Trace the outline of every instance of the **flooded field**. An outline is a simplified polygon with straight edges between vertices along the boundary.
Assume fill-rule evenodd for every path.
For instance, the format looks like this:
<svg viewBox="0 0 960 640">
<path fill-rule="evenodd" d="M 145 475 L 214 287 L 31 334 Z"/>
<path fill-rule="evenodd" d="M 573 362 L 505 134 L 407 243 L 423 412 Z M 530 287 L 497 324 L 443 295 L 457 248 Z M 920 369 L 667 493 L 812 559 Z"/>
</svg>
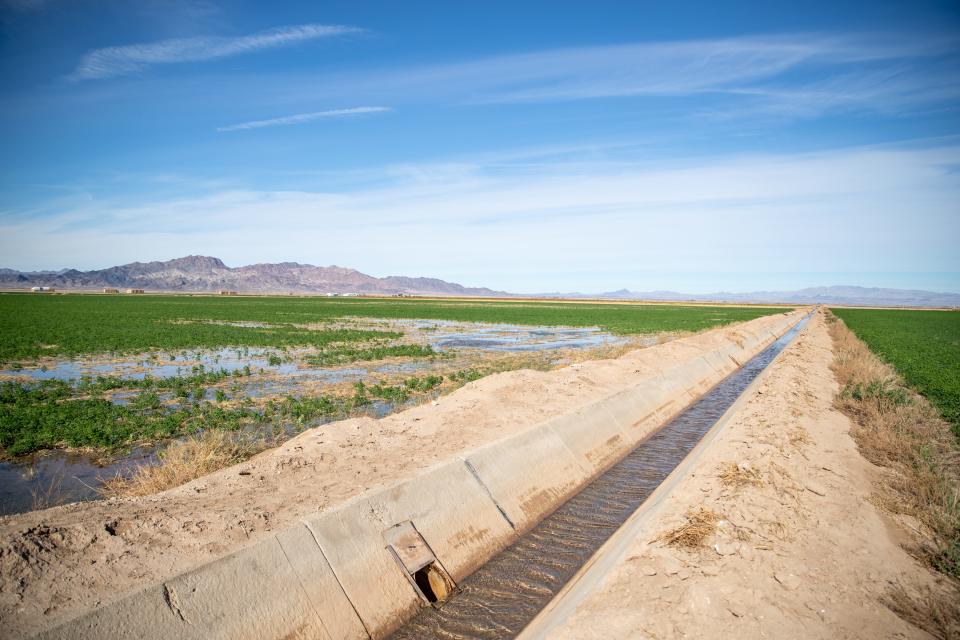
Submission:
<svg viewBox="0 0 960 640">
<path fill-rule="evenodd" d="M 42 433 L 48 421 L 59 421 L 50 428 L 64 430 L 51 435 L 26 434 L 7 449 L 7 460 L 0 462 L 0 513 L 10 513 L 100 497 L 103 480 L 129 475 L 144 464 L 155 464 L 164 446 L 208 429 L 223 429 L 267 447 L 324 422 L 357 415 L 380 417 L 405 406 L 431 400 L 474 379 L 493 372 L 526 367 L 546 369 L 584 359 L 615 356 L 624 351 L 669 339 L 666 334 L 619 337 L 595 327 L 546 327 L 437 320 L 345 318 L 333 325 L 296 325 L 300 330 L 359 332 L 374 339 L 318 347 L 157 350 L 132 355 L 47 359 L 0 368 L 6 406 L 17 410 L 4 418 L 21 419 L 20 427 L 39 425 Z M 270 323 L 233 321 L 232 326 L 269 331 Z M 101 431 L 122 425 L 128 431 L 113 440 Z M 61 443 L 72 439 L 75 444 L 64 451 Z"/>
</svg>

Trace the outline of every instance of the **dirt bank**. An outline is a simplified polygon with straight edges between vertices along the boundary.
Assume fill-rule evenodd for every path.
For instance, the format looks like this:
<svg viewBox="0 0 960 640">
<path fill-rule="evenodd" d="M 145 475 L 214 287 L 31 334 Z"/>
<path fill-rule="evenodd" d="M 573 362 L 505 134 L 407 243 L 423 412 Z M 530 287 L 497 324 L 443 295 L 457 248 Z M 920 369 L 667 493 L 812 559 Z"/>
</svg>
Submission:
<svg viewBox="0 0 960 640">
<path fill-rule="evenodd" d="M 572 600 L 583 597 L 572 611 L 557 616 L 550 638 L 892 638 L 929 637 L 927 633 L 898 617 L 886 604 L 894 600 L 932 601 L 931 592 L 956 597 L 950 584 L 906 554 L 901 545 L 911 546 L 910 522 L 893 519 L 870 502 L 883 474 L 858 453 L 847 418 L 831 405 L 837 386 L 831 370 L 832 346 L 822 313 L 817 314 L 798 338 L 772 366 L 751 397 L 664 500 L 646 515 L 622 559 L 597 582 L 571 588 Z M 957 637 L 960 621 L 926 625 L 939 637 Z"/>
<path fill-rule="evenodd" d="M 458 453 L 508 435 L 601 398 L 739 336 L 737 327 L 727 327 L 629 353 L 618 359 L 587 362 L 551 372 L 517 371 L 491 376 L 468 385 L 436 403 L 415 408 L 378 420 L 363 418 L 330 424 L 305 432 L 282 446 L 243 463 L 156 496 L 83 503 L 0 519 L 0 614 L 6 634 L 16 638 L 56 624 L 83 610 L 118 597 L 135 588 L 169 578 L 255 542 L 311 514 L 322 511 L 374 487 L 405 478 Z M 750 323 L 759 327 L 778 322 L 779 317 L 763 317 Z"/>
</svg>

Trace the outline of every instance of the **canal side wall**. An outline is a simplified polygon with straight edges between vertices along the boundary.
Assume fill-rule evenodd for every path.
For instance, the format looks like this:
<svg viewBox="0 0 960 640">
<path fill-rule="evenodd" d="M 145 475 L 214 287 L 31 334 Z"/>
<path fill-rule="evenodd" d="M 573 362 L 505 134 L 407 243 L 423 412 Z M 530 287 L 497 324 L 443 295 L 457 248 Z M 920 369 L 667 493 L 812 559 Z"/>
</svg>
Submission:
<svg viewBox="0 0 960 640">
<path fill-rule="evenodd" d="M 415 477 L 357 497 L 336 508 L 302 520 L 293 527 L 245 549 L 91 611 L 34 637 L 47 639 L 152 638 L 384 638 L 428 603 L 413 574 L 423 562 L 430 562 L 456 583 L 469 575 L 625 455 L 660 426 L 787 331 L 804 315 L 797 311 L 743 323 L 717 348 L 693 354 L 686 360 L 592 404 L 452 458 Z M 401 537 L 391 538 L 398 526 L 406 533 Z"/>
<path fill-rule="evenodd" d="M 639 533 L 659 512 L 673 489 L 696 468 L 713 441 L 722 433 L 730 421 L 741 412 L 767 378 L 774 364 L 783 357 L 784 350 L 754 378 L 683 460 L 646 499 L 643 503 L 591 557 L 550 602 L 517 636 L 517 640 L 545 640 L 556 627 L 560 626 L 618 563 L 623 561 L 626 551 L 637 538 Z"/>
</svg>

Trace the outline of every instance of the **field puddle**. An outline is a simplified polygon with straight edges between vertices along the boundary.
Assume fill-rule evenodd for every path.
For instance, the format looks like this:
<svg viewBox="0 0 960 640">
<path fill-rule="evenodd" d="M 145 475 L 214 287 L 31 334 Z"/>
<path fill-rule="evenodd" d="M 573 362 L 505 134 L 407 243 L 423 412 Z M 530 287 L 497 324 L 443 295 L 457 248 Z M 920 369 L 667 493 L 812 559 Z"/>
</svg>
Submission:
<svg viewBox="0 0 960 640">
<path fill-rule="evenodd" d="M 166 445 L 138 446 L 127 454 L 106 458 L 80 452 L 44 451 L 13 461 L 0 461 L 0 516 L 76 502 L 101 498 L 100 488 L 103 482 L 118 476 L 129 477 L 142 465 L 157 463 L 159 454 Z M 299 424 L 288 421 L 264 431 L 262 425 L 246 425 L 236 436 L 271 442 L 274 446 L 308 429 L 340 418 L 315 419 L 308 424 Z M 354 416 L 366 415 L 375 418 L 381 418 L 414 404 L 413 402 L 395 403 L 375 399 Z"/>
<path fill-rule="evenodd" d="M 156 461 L 156 447 L 138 448 L 123 457 L 107 461 L 100 461 L 86 454 L 78 453 L 48 452 L 38 453 L 18 462 L 0 462 L 0 514 L 17 513 L 50 506 L 100 498 L 98 488 L 103 481 L 118 475 L 128 475 L 138 466 Z"/>
<path fill-rule="evenodd" d="M 177 354 L 143 354 L 136 356 L 89 360 L 70 360 L 14 369 L 0 369 L 0 378 L 77 381 L 86 377 L 111 376 L 140 381 L 148 376 L 155 378 L 180 377 L 206 371 L 224 371 L 228 373 L 247 371 L 270 373 L 283 376 L 297 376 L 317 378 L 336 378 L 336 369 L 311 367 L 302 362 L 303 357 L 310 354 L 309 350 L 280 351 L 271 349 L 245 350 L 225 348 L 219 350 L 181 352 Z M 405 331 L 409 342 L 431 346 L 440 353 L 468 349 L 484 351 L 543 351 L 568 349 L 579 350 L 623 344 L 625 340 L 594 327 L 527 327 L 518 325 L 471 323 L 424 320 L 372 322 L 365 318 L 367 324 Z"/>
<path fill-rule="evenodd" d="M 454 349 L 476 349 L 498 351 L 534 351 L 568 349 L 587 349 L 624 343 L 622 339 L 603 331 L 596 327 L 534 327 L 504 324 L 482 325 L 467 325 L 461 323 L 430 321 L 414 321 L 414 327 L 427 334 L 427 342 L 437 350 Z"/>
</svg>

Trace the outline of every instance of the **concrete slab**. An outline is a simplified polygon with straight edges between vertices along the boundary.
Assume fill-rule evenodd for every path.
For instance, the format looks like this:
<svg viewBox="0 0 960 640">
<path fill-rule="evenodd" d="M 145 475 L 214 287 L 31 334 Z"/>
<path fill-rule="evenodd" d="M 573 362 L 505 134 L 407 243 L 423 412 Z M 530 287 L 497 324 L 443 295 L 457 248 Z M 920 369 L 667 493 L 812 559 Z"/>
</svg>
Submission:
<svg viewBox="0 0 960 640">
<path fill-rule="evenodd" d="M 313 608 L 298 578 L 276 538 L 271 538 L 254 546 L 116 602 L 35 637 L 45 639 L 135 638 L 139 640 L 162 640 L 170 638 L 196 639 L 331 638 Z"/>
<path fill-rule="evenodd" d="M 586 470 L 590 477 L 594 477 L 618 460 L 630 450 L 628 433 L 623 429 L 624 422 L 606 409 L 606 402 L 602 401 L 590 405 L 570 414 L 551 420 L 547 424 L 565 444 L 578 460 L 581 467 Z"/>
<path fill-rule="evenodd" d="M 513 539 L 515 532 L 485 489 L 460 459 L 433 469 L 409 481 L 382 490 L 371 496 L 355 500 L 334 511 L 306 521 L 361 619 L 373 638 L 384 637 L 425 604 L 411 583 L 408 575 L 389 549 L 383 534 L 400 522 L 410 521 L 444 569 L 454 581 L 459 581 L 486 561 Z"/>
<path fill-rule="evenodd" d="M 330 638 L 277 538 L 270 538 L 254 546 L 166 582 L 167 598 L 181 622 L 164 630 L 156 637 L 223 639 L 296 638 Z"/>
<path fill-rule="evenodd" d="M 365 640 L 369 636 L 354 608 L 344 592 L 309 528 L 305 524 L 301 523 L 277 535 L 277 540 L 296 574 L 305 593 L 328 635 L 333 639 L 354 640 Z"/>
<path fill-rule="evenodd" d="M 484 447 L 467 456 L 466 460 L 495 501 L 520 533 L 526 531 L 551 512 L 590 478 L 590 471 L 581 466 L 577 458 L 558 435 L 546 423 L 507 439 Z"/>
<path fill-rule="evenodd" d="M 151 640 L 172 637 L 165 632 L 181 627 L 181 621 L 174 613 L 166 602 L 163 585 L 154 585 L 121 600 L 92 611 L 60 626 L 33 636 L 37 640 L 88 640 L 98 638 L 136 638 L 140 640 Z"/>
</svg>

